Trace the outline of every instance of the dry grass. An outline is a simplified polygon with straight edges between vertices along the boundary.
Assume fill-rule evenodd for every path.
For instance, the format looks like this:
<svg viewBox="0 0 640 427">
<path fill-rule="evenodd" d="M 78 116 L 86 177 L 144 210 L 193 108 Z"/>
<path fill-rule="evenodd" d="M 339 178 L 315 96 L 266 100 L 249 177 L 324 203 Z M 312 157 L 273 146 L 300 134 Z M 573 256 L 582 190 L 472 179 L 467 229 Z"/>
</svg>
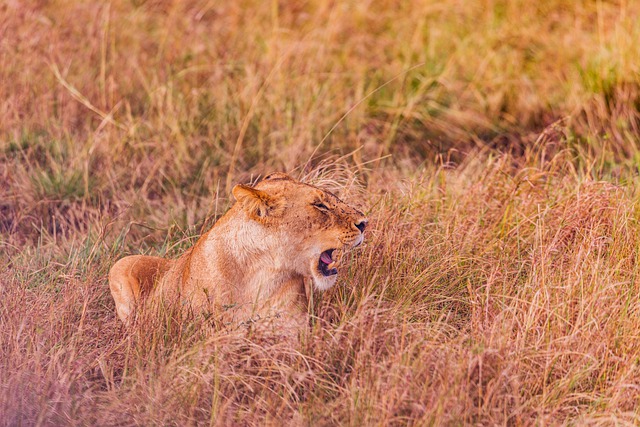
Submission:
<svg viewBox="0 0 640 427">
<path fill-rule="evenodd" d="M 629 1 L 382 1 L 374 2 L 155 2 L 5 2 L 0 8 L 0 423 L 6 425 L 223 425 L 636 424 L 640 423 L 640 269 L 639 178 L 640 152 L 640 5 Z M 105 276 L 114 260 L 127 253 L 178 254 L 230 206 L 229 187 L 272 170 L 284 170 L 339 191 L 345 199 L 363 206 L 372 220 L 365 245 L 355 255 L 336 288 L 315 298 L 313 326 L 307 340 L 293 348 L 268 337 L 238 335 L 179 313 L 150 313 L 128 331 L 116 319 Z"/>
</svg>

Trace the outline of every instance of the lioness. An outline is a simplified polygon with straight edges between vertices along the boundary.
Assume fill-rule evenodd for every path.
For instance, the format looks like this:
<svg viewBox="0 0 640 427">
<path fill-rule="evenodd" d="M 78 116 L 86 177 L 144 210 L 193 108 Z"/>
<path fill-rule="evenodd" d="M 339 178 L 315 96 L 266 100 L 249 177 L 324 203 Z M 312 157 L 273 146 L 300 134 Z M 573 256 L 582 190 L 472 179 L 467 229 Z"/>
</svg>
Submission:
<svg viewBox="0 0 640 427">
<path fill-rule="evenodd" d="M 136 305 L 142 297 L 149 295 L 176 302 L 197 312 L 216 315 L 232 312 L 234 321 L 255 317 L 277 316 L 290 326 L 299 328 L 307 322 L 308 302 L 303 278 L 311 278 L 317 289 L 326 290 L 335 284 L 338 264 L 344 252 L 361 244 L 367 221 L 361 212 L 346 204 L 333 194 L 314 186 L 297 181 L 283 173 L 274 173 L 266 177 L 254 187 L 238 184 L 232 190 L 237 203 L 182 256 L 174 260 L 142 255 L 127 256 L 116 262 L 109 272 L 109 286 L 116 305 L 117 314 L 123 322 L 129 323 Z"/>
</svg>

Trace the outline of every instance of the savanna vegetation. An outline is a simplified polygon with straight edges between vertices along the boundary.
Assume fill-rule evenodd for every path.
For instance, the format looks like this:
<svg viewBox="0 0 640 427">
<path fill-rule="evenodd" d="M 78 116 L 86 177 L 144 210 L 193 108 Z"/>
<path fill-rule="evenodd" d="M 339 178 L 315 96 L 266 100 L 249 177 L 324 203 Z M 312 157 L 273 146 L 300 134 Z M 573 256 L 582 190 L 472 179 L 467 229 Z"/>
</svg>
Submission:
<svg viewBox="0 0 640 427">
<path fill-rule="evenodd" d="M 34 0 L 0 3 L 0 425 L 572 425 L 640 423 L 640 15 L 640 2 L 622 0 L 221 1 L 134 1 L 86 2 Z M 178 313 L 144 313 L 130 329 L 117 321 L 106 278 L 109 267 L 123 254 L 179 255 L 232 204 L 232 185 L 250 182 L 271 171 L 283 171 L 332 190 L 365 211 L 371 220 L 364 245 L 352 254 L 334 289 L 315 296 L 308 336 L 296 347 L 249 334 L 239 337 L 211 321 Z"/>
</svg>

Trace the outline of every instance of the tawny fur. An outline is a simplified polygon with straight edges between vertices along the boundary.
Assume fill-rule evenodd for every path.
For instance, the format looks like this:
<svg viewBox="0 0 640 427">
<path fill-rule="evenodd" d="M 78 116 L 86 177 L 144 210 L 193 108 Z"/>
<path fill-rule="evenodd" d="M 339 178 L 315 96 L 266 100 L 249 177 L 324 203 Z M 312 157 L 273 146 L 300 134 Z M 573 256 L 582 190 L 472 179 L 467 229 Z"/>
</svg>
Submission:
<svg viewBox="0 0 640 427">
<path fill-rule="evenodd" d="M 126 323 L 130 322 L 137 305 L 145 298 L 152 297 L 178 303 L 196 312 L 223 317 L 225 322 L 235 322 L 258 316 L 279 318 L 284 326 L 299 329 L 307 322 L 308 302 L 304 279 L 309 277 L 318 289 L 327 289 L 335 283 L 336 275 L 323 275 L 318 264 L 322 252 L 335 248 L 333 268 L 339 264 L 337 256 L 361 243 L 366 222 L 362 213 L 346 204 L 329 192 L 294 180 L 285 174 L 277 173 L 269 176 L 254 187 L 239 185 L 232 190 L 237 202 L 210 230 L 201 236 L 194 246 L 177 259 L 170 260 L 157 257 L 136 255 L 124 257 L 114 264 L 109 274 L 109 284 L 119 318 Z"/>
</svg>

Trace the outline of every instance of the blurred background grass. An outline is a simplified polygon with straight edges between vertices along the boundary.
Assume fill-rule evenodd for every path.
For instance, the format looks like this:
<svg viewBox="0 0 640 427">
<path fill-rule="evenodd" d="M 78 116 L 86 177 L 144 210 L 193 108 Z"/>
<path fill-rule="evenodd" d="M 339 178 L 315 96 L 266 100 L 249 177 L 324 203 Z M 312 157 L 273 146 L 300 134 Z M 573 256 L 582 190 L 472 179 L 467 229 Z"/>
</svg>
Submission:
<svg viewBox="0 0 640 427">
<path fill-rule="evenodd" d="M 558 121 L 562 145 L 607 164 L 637 158 L 639 93 L 638 6 L 633 2 L 577 1 L 547 1 L 534 3 L 525 1 L 307 2 L 113 2 L 101 4 L 44 2 L 8 3 L 3 6 L 2 77 L 0 126 L 4 169 L 11 171 L 10 187 L 36 199 L 83 200 L 95 206 L 135 189 L 145 198 L 162 198 L 175 192 L 208 198 L 222 176 L 223 192 L 237 181 L 271 169 L 291 170 L 307 163 L 314 154 L 348 155 L 354 151 L 354 164 L 393 154 L 392 163 L 408 159 L 418 163 L 445 154 L 458 160 L 474 148 L 491 147 L 520 154 L 549 126 Z M 318 145 L 343 115 L 362 100 L 322 143 Z"/>
<path fill-rule="evenodd" d="M 578 164 L 596 160 L 602 172 L 612 171 L 620 162 L 637 164 L 639 90 L 638 5 L 634 2 L 548 0 L 543 2 L 512 1 L 318 2 L 111 2 L 102 4 L 77 2 L 7 2 L 2 8 L 2 66 L 0 70 L 0 148 L 5 185 L 2 196 L 3 229 L 15 229 L 25 221 L 19 213 L 40 218 L 46 210 L 29 215 L 36 201 L 90 205 L 97 209 L 126 200 L 139 210 L 134 217 L 149 216 L 151 208 L 141 201 L 179 198 L 196 204 L 199 214 L 215 189 L 227 194 L 232 184 L 269 170 L 293 170 L 327 155 L 349 156 L 351 164 L 360 165 L 393 154 L 383 165 L 432 163 L 440 155 L 457 162 L 474 149 L 487 147 L 522 155 L 549 126 L 561 134 L 556 149 L 572 149 Z"/>
</svg>

